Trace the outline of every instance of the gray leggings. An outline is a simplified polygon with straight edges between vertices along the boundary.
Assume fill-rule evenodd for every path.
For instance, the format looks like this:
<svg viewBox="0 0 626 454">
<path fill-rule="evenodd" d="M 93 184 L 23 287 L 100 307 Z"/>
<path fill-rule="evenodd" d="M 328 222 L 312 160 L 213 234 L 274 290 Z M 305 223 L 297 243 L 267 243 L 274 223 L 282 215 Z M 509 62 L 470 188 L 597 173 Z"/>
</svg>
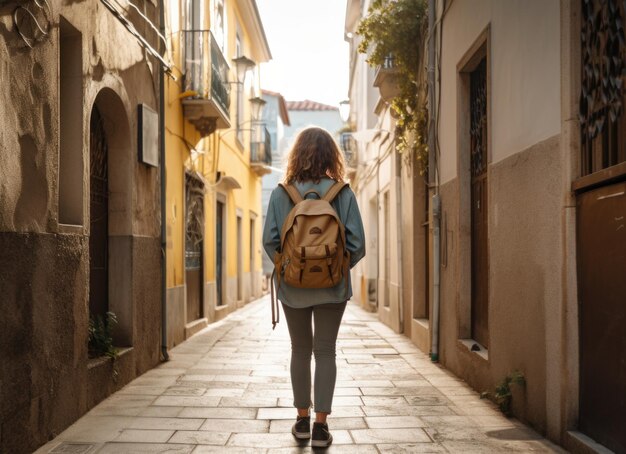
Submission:
<svg viewBox="0 0 626 454">
<path fill-rule="evenodd" d="M 339 328 L 346 305 L 345 303 L 330 303 L 317 305 L 305 308 L 297 309 L 282 304 L 291 339 L 292 351 L 290 369 L 292 386 L 294 398 L 294 407 L 304 409 L 311 407 L 311 353 L 315 354 L 314 409 L 317 412 L 331 413 L 332 403 L 336 379 L 335 347 Z M 312 328 L 312 315 L 314 320 L 315 330 L 314 335 Z"/>
</svg>

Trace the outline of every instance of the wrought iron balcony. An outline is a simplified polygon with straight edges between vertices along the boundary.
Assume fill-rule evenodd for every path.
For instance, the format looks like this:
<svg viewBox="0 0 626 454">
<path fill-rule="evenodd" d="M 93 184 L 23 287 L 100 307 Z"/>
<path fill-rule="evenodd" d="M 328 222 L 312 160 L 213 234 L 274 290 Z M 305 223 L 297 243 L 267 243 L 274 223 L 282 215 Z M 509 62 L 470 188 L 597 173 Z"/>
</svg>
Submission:
<svg viewBox="0 0 626 454">
<path fill-rule="evenodd" d="M 358 155 L 357 143 L 353 137 L 351 132 L 343 132 L 340 136 L 340 143 L 344 156 L 346 168 L 346 172 L 349 178 L 352 178 L 357 169 Z"/>
<path fill-rule="evenodd" d="M 250 149 L 250 161 L 252 169 L 259 175 L 263 175 L 271 172 L 270 167 L 272 163 L 271 150 L 271 137 L 266 127 L 262 125 L 258 125 L 257 129 L 253 129 L 251 138 Z"/>
<path fill-rule="evenodd" d="M 212 133 L 217 129 L 229 128 L 231 124 L 229 112 L 230 100 L 230 89 L 228 83 L 229 67 L 226 60 L 212 34 L 209 30 L 186 30 L 182 32 L 181 52 L 184 64 L 184 91 L 186 95 L 182 100 L 184 116 L 193 124 L 203 137 Z"/>
<path fill-rule="evenodd" d="M 399 79 L 397 67 L 394 64 L 394 56 L 388 55 L 385 59 L 384 64 L 377 68 L 373 85 L 379 89 L 381 98 L 386 102 L 390 102 L 392 99 L 400 94 L 399 83 L 398 85 Z"/>
</svg>

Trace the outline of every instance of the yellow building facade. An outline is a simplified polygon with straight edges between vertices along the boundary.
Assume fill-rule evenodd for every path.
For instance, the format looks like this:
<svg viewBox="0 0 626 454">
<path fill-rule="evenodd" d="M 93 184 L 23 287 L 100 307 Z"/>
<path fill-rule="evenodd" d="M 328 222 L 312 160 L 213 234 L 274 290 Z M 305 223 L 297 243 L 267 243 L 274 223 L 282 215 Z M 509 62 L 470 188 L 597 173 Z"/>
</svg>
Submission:
<svg viewBox="0 0 626 454">
<path fill-rule="evenodd" d="M 166 80 L 165 122 L 166 160 L 167 290 L 168 346 L 176 345 L 207 325 L 262 295 L 261 198 L 261 177 L 272 163 L 268 132 L 260 122 L 261 114 L 259 63 L 269 61 L 271 55 L 255 0 L 173 0 L 166 4 L 166 37 L 176 79 Z"/>
</svg>

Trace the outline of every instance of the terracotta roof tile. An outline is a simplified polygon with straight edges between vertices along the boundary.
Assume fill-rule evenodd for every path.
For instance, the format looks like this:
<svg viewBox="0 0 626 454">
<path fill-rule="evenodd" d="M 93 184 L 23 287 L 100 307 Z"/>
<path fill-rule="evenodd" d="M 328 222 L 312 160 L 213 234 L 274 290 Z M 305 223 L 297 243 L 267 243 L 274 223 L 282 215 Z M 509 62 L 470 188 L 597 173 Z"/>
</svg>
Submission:
<svg viewBox="0 0 626 454">
<path fill-rule="evenodd" d="M 328 105 L 309 100 L 305 100 L 301 101 L 289 101 L 286 103 L 288 111 L 339 111 L 338 107 Z"/>
</svg>

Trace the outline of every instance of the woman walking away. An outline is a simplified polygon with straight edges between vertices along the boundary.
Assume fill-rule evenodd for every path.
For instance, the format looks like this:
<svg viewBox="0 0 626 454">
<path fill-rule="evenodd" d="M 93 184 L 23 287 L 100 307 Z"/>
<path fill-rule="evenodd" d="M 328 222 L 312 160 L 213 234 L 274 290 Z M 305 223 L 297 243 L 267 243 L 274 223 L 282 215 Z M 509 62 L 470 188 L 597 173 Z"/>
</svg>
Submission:
<svg viewBox="0 0 626 454">
<path fill-rule="evenodd" d="M 311 354 L 315 355 L 314 398 L 315 421 L 313 426 L 311 446 L 316 447 L 327 447 L 333 442 L 326 420 L 331 411 L 336 378 L 335 348 L 340 324 L 346 305 L 352 294 L 349 270 L 365 255 L 365 240 L 362 222 L 354 193 L 343 180 L 344 168 L 343 156 L 330 134 L 321 128 L 311 127 L 300 132 L 289 154 L 285 179 L 271 194 L 263 235 L 264 248 L 276 265 L 275 286 L 286 318 L 291 340 L 291 355 L 290 372 L 297 418 L 291 432 L 298 439 L 311 439 L 310 423 L 311 391 Z"/>
</svg>

